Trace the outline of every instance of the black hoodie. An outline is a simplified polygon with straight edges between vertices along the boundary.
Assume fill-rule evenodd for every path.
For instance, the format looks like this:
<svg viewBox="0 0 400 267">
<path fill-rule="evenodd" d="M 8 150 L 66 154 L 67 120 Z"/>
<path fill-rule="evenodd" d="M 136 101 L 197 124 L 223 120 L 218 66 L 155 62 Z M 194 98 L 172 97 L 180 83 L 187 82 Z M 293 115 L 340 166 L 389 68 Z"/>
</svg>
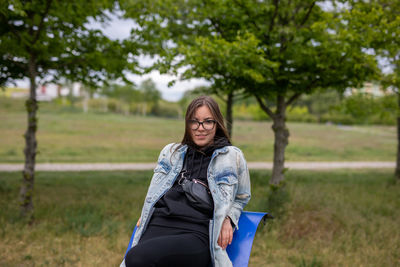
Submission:
<svg viewBox="0 0 400 267">
<path fill-rule="evenodd" d="M 192 207 L 184 192 L 178 182 L 180 174 L 174 184 L 155 205 L 155 209 L 150 224 L 160 226 L 178 228 L 201 233 L 208 236 L 209 221 L 213 215 L 213 209 L 206 211 L 201 211 Z M 207 176 L 207 170 L 212 156 L 215 149 L 231 145 L 229 141 L 224 137 L 214 141 L 213 145 L 209 146 L 202 150 L 189 145 L 185 157 L 187 174 L 185 175 L 191 179 L 199 179 L 208 185 Z"/>
</svg>

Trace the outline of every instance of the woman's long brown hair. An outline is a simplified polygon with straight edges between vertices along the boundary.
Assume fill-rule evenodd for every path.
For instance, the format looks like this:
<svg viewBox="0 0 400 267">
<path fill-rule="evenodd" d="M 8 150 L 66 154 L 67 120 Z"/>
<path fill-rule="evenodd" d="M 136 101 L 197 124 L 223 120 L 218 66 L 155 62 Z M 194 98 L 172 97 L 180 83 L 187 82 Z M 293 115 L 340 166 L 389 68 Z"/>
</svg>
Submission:
<svg viewBox="0 0 400 267">
<path fill-rule="evenodd" d="M 191 102 L 187 108 L 185 119 L 185 132 L 182 140 L 180 145 L 177 149 L 183 145 L 189 145 L 195 147 L 197 147 L 192 139 L 190 132 L 191 130 L 188 121 L 193 119 L 195 113 L 197 109 L 203 106 L 207 106 L 209 109 L 213 117 L 216 122 L 216 133 L 214 137 L 214 141 L 222 138 L 226 138 L 229 143 L 230 141 L 229 135 L 225 126 L 223 117 L 216 101 L 212 97 L 208 96 L 201 96 L 196 98 Z"/>
</svg>

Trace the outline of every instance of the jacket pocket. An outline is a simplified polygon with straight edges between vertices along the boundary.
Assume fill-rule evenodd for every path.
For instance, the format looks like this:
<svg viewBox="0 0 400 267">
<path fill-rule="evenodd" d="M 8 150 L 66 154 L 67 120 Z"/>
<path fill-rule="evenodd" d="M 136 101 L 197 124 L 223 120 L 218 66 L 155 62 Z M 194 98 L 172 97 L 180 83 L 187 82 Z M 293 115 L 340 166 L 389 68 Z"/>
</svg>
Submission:
<svg viewBox="0 0 400 267">
<path fill-rule="evenodd" d="M 154 170 L 153 183 L 156 184 L 160 183 L 161 180 L 170 172 L 171 168 L 171 167 L 166 160 L 161 160 L 157 165 Z"/>
<path fill-rule="evenodd" d="M 218 190 L 218 195 L 222 201 L 224 201 L 228 202 L 233 201 L 235 188 L 238 182 L 237 178 L 235 176 L 231 175 L 229 176 L 220 177 L 220 178 L 216 180 L 216 182 Z"/>
</svg>

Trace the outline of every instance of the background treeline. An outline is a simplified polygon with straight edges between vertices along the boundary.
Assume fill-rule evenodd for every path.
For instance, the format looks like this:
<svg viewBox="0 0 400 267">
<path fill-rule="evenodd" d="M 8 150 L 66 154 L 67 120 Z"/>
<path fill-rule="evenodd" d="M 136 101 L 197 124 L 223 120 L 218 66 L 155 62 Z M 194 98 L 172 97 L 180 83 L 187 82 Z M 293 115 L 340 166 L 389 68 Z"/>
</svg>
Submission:
<svg viewBox="0 0 400 267">
<path fill-rule="evenodd" d="M 346 96 L 334 90 L 322 92 L 317 92 L 311 95 L 304 95 L 298 99 L 294 105 L 287 110 L 287 120 L 295 122 L 328 123 L 351 125 L 361 124 L 390 125 L 395 125 L 397 105 L 395 95 L 390 93 L 380 96 L 376 96 L 372 94 L 363 92 L 355 92 Z M 90 98 L 68 96 L 54 101 L 64 106 L 70 106 L 74 109 L 82 109 L 94 112 L 108 112 L 128 115 L 151 116 L 180 119 L 184 116 L 187 105 L 193 98 L 203 93 L 205 88 L 199 88 L 186 92 L 178 102 L 171 102 L 163 99 L 154 82 L 150 79 L 142 82 L 139 86 L 114 84 L 98 89 L 96 93 L 88 94 Z M 233 106 L 233 118 L 239 120 L 272 121 L 261 109 L 254 97 L 248 97 L 237 100 Z M 220 104 L 222 112 L 226 112 L 226 102 L 214 96 Z"/>
<path fill-rule="evenodd" d="M 150 79 L 143 81 L 138 87 L 132 84 L 122 85 L 114 84 L 98 89 L 97 92 L 100 97 L 96 98 L 92 98 L 88 100 L 88 110 L 101 111 L 117 113 L 130 114 L 146 116 L 148 115 L 152 116 L 167 117 L 181 117 L 181 108 L 175 103 L 169 102 L 162 99 L 160 91 L 156 87 L 155 83 Z"/>
<path fill-rule="evenodd" d="M 292 107 L 287 110 L 287 121 L 306 122 L 324 123 L 347 124 L 345 125 L 360 124 L 394 125 L 396 121 L 396 99 L 394 95 L 375 96 L 367 93 L 356 93 L 346 97 L 334 91 L 326 91 L 328 92 L 317 93 L 310 95 L 303 95 Z M 246 100 L 240 101 L 234 105 L 234 118 L 240 119 L 263 120 L 271 120 L 259 107 L 255 100 L 251 99 Z"/>
</svg>

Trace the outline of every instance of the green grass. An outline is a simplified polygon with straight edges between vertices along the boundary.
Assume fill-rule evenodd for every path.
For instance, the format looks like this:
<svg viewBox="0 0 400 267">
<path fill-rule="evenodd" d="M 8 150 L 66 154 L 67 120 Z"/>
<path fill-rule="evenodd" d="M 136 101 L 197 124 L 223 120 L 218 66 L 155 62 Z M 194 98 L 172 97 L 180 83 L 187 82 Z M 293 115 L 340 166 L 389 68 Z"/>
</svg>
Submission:
<svg viewBox="0 0 400 267">
<path fill-rule="evenodd" d="M 252 199 L 246 209 L 260 211 L 271 211 L 276 218 L 258 230 L 253 247 L 250 266 L 400 266 L 400 184 L 393 181 L 392 171 L 384 170 L 367 171 L 339 171 L 331 172 L 289 171 L 287 175 L 287 183 L 284 194 L 272 195 L 268 186 L 269 171 L 251 171 L 252 191 Z M 0 266 L 118 266 L 128 244 L 131 232 L 138 217 L 152 172 L 148 171 L 136 172 L 39 172 L 36 177 L 35 194 L 35 223 L 28 227 L 19 219 L 17 199 L 21 173 L 0 173 Z"/>
<path fill-rule="evenodd" d="M 60 106 L 53 103 L 40 103 L 38 135 L 38 149 L 37 162 L 154 162 L 163 146 L 171 142 L 179 142 L 183 135 L 184 120 L 166 119 L 151 117 L 126 116 L 118 114 L 92 113 L 85 114 L 74 108 Z M 303 123 L 287 123 L 290 131 L 289 145 L 286 151 L 286 160 L 292 161 L 395 161 L 396 135 L 395 126 L 367 126 L 339 127 L 335 125 L 326 125 Z M 17 163 L 24 162 L 23 154 L 24 142 L 23 135 L 26 129 L 26 115 L 23 109 L 23 101 L 0 98 L 0 162 Z M 271 161 L 273 154 L 273 135 L 270 122 L 234 121 L 233 144 L 242 149 L 248 161 Z"/>
</svg>

